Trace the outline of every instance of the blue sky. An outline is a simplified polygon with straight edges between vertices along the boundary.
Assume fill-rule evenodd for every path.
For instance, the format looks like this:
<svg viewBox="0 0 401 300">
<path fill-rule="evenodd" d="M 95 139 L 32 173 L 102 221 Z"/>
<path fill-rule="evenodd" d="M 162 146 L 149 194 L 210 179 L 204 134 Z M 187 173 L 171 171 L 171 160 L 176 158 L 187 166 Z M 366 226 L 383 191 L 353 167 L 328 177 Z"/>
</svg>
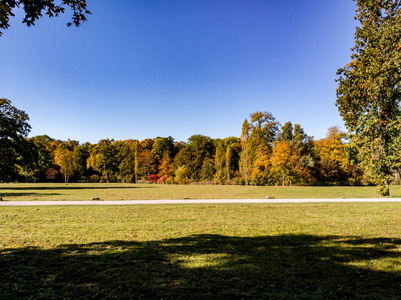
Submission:
<svg viewBox="0 0 401 300">
<path fill-rule="evenodd" d="M 80 28 L 66 27 L 70 14 L 55 19 L 41 18 L 35 26 L 29 28 L 22 24 L 22 12 L 18 10 L 9 27 L 0 38 L 0 97 L 10 99 L 14 105 L 28 113 L 32 130 L 30 136 L 45 134 L 57 139 L 96 143 L 102 138 L 112 138 L 116 140 L 153 138 L 157 136 L 171 136 L 177 141 L 186 141 L 191 135 L 201 134 L 216 138 L 240 136 L 242 123 L 254 111 L 269 111 L 282 125 L 288 121 L 301 124 L 307 134 L 319 139 L 324 137 L 328 127 L 338 125 L 344 129 L 342 120 L 335 105 L 336 97 L 336 71 L 349 62 L 356 23 L 353 18 L 356 6 L 352 0 L 289 0 L 277 1 L 197 0 L 193 1 L 175 0 L 151 1 L 121 0 L 107 1 L 87 1 L 92 14 Z"/>
</svg>

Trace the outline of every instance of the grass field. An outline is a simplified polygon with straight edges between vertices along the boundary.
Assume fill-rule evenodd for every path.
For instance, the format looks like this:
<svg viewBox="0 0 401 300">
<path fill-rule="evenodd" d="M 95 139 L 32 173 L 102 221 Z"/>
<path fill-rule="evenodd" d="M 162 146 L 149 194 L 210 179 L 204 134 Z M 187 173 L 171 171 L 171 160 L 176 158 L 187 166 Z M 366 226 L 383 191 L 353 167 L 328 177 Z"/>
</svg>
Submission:
<svg viewBox="0 0 401 300">
<path fill-rule="evenodd" d="M 96 206 L 0 207 L 0 299 L 76 299 L 121 298 L 144 299 L 351 299 L 398 299 L 401 294 L 401 203 L 338 203 L 223 205 Z"/>
<path fill-rule="evenodd" d="M 261 186 L 235 186 L 213 185 L 171 185 L 149 184 L 116 184 L 112 183 L 90 184 L 19 184 L 9 183 L 7 184 L 0 184 L 0 197 L 6 200 L 90 200 L 95 197 L 105 200 L 133 200 L 164 199 L 182 199 L 186 198 L 195 199 L 264 199 L 268 196 L 273 196 L 277 199 L 290 198 L 377 198 L 376 187 L 372 186 L 356 187 L 351 186 L 343 187 L 283 187 Z M 401 197 L 401 186 L 391 186 L 391 197 Z"/>
</svg>

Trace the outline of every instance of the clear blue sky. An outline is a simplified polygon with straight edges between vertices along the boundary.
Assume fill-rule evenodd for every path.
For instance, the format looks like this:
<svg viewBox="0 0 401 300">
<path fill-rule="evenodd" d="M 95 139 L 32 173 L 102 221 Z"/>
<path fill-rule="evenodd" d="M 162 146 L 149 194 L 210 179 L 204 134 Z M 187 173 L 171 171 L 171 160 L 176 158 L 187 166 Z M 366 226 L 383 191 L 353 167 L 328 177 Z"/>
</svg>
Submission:
<svg viewBox="0 0 401 300">
<path fill-rule="evenodd" d="M 240 136 L 242 123 L 254 111 L 269 111 L 282 125 L 288 121 L 301 124 L 306 133 L 318 139 L 324 137 L 328 127 L 339 124 L 344 129 L 342 120 L 335 105 L 336 97 L 336 70 L 349 62 L 356 23 L 353 18 L 356 6 L 352 0 L 263 0 L 201 0 L 139 1 L 133 0 L 89 1 L 88 5 L 92 13 L 81 27 L 65 27 L 70 15 L 51 19 L 45 17 L 29 28 L 22 24 L 22 12 L 18 11 L 0 40 L 0 97 L 10 99 L 14 105 L 28 113 L 32 130 L 30 136 L 45 134 L 57 139 L 96 143 L 103 138 L 112 138 L 116 140 L 153 138 L 157 136 L 171 136 L 177 141 L 186 141 L 191 135 L 201 134 L 216 138 Z"/>
</svg>

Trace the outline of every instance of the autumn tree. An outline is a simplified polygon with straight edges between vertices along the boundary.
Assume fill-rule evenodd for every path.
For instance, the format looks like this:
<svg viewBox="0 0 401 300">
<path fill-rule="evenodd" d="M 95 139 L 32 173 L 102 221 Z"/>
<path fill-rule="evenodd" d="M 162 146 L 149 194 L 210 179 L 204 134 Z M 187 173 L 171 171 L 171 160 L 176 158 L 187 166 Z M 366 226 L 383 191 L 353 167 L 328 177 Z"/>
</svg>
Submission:
<svg viewBox="0 0 401 300">
<path fill-rule="evenodd" d="M 273 141 L 275 141 L 279 128 L 278 129 L 279 123 L 270 112 L 259 112 L 261 111 L 250 114 L 250 131 L 251 129 L 250 137 L 254 139 L 257 145 L 261 145 L 265 147 L 269 150 L 271 150 Z"/>
<path fill-rule="evenodd" d="M 68 146 L 65 144 L 60 144 L 60 146 L 56 149 L 54 159 L 55 159 L 55 163 L 60 167 L 60 170 L 63 175 L 65 180 L 65 184 L 69 184 L 68 183 L 69 178 L 74 170 L 74 152 L 68 149 Z"/>
<path fill-rule="evenodd" d="M 282 169 L 278 168 L 282 174 L 284 174 L 289 178 L 290 184 L 295 183 L 313 183 L 315 180 L 313 175 L 316 159 L 315 146 L 312 137 L 309 137 L 304 131 L 300 124 L 296 124 L 292 125 L 292 122 L 287 122 L 282 126 L 281 130 L 277 136 L 277 141 L 276 146 L 279 146 L 282 141 L 287 142 L 290 148 L 290 155 L 289 160 L 286 164 L 285 173 Z M 277 164 L 274 165 L 277 171 Z M 280 149 L 276 149 L 277 152 Z"/>
<path fill-rule="evenodd" d="M 250 169 L 251 162 L 250 161 L 250 145 L 249 141 L 250 133 L 250 125 L 247 119 L 245 119 L 242 126 L 241 141 L 241 150 L 240 164 L 243 176 L 244 176 L 245 180 L 245 185 L 248 185 L 248 181 Z"/>
<path fill-rule="evenodd" d="M 172 177 L 173 176 L 175 171 L 173 163 L 173 161 L 170 157 L 168 153 L 166 153 L 162 159 L 160 164 L 159 167 L 159 171 L 158 175 L 160 178 L 164 176 L 168 177 Z"/>
<path fill-rule="evenodd" d="M 243 123 L 243 132 L 244 130 L 244 124 L 248 131 L 247 148 L 249 159 L 248 157 L 251 166 L 250 175 L 253 184 L 260 185 L 267 184 L 269 178 L 270 160 L 270 156 L 272 152 L 273 143 L 276 139 L 277 134 L 279 130 L 279 123 L 270 112 L 260 112 L 251 113 L 249 118 L 251 122 Z"/>
<path fill-rule="evenodd" d="M 292 156 L 290 143 L 283 139 L 279 141 L 278 141 L 273 149 L 273 151 L 271 159 L 273 167 L 274 167 L 281 173 L 282 177 L 282 184 L 284 187 L 285 183 L 285 176 L 287 176 L 289 172 L 291 167 L 292 167 L 291 164 L 294 163 L 294 159 Z"/>
<path fill-rule="evenodd" d="M 91 14 L 87 7 L 86 1 L 82 0 L 60 0 L 56 5 L 55 0 L 2 0 L 0 3 L 0 29 L 6 29 L 10 27 L 9 21 L 10 17 L 15 17 L 15 10 L 21 6 L 24 11 L 25 15 L 22 22 L 29 26 L 35 25 L 35 22 L 45 14 L 49 17 L 57 17 L 65 12 L 65 7 L 69 7 L 72 12 L 72 20 L 66 24 L 70 26 L 73 24 L 78 27 L 81 23 L 86 21 L 86 15 Z M 3 34 L 0 30 L 0 36 Z"/>
<path fill-rule="evenodd" d="M 20 110 L 13 106 L 10 100 L 3 98 L 0 101 L 0 178 L 0 182 L 6 182 L 17 178 L 18 174 L 18 166 L 23 164 L 23 158 L 27 148 L 26 138 L 32 127 L 28 124 L 29 118 L 28 116 L 24 111 Z"/>
<path fill-rule="evenodd" d="M 381 186 L 382 195 L 389 194 L 387 185 L 391 172 L 400 166 L 401 126 L 400 102 L 401 96 L 401 70 L 400 66 L 401 56 L 401 25 L 400 18 L 401 2 L 393 0 L 355 0 L 358 7 L 355 19 L 361 22 L 355 33 L 355 45 L 352 49 L 353 53 L 351 57 L 352 61 L 343 68 L 338 70 L 337 106 L 351 137 L 350 142 L 357 148 L 358 158 L 362 167 Z"/>
<path fill-rule="evenodd" d="M 231 176 L 233 172 L 239 171 L 239 164 L 241 149 L 241 139 L 234 137 L 227 137 L 227 138 L 215 140 L 216 149 L 215 152 L 215 157 L 216 179 L 221 183 L 225 182 L 229 183 L 232 177 Z"/>
<path fill-rule="evenodd" d="M 220 140 L 217 145 L 216 147 L 215 156 L 215 160 L 216 178 L 217 182 L 221 184 L 223 181 L 223 172 L 226 152 L 224 148 L 223 142 Z"/>
<path fill-rule="evenodd" d="M 144 139 L 146 140 L 142 140 L 139 144 L 139 151 L 138 160 L 139 168 L 141 172 L 142 175 L 147 177 L 157 172 L 157 162 L 152 152 L 154 141 L 153 139 Z"/>
<path fill-rule="evenodd" d="M 318 156 L 320 160 L 319 163 L 319 171 L 320 181 L 333 183 L 334 182 L 345 182 L 348 176 L 347 175 L 349 168 L 349 164 L 347 159 L 347 155 L 345 149 L 345 144 L 343 141 L 344 133 L 340 131 L 338 127 L 334 126 L 329 128 L 326 137 L 315 142 L 316 147 Z"/>
<path fill-rule="evenodd" d="M 277 141 L 279 141 L 283 140 L 289 142 L 291 142 L 292 141 L 294 137 L 293 130 L 294 130 L 291 122 L 287 122 L 281 127 L 281 131 L 278 133 L 277 137 Z"/>
</svg>

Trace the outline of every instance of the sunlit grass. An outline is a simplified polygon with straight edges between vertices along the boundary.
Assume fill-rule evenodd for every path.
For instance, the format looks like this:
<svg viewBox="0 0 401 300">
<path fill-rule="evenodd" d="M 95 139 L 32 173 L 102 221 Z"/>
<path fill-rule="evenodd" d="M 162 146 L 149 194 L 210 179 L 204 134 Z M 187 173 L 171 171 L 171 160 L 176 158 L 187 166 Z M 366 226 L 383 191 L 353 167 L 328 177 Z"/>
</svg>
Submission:
<svg viewBox="0 0 401 300">
<path fill-rule="evenodd" d="M 341 187 L 302 187 L 242 186 L 212 185 L 172 185 L 150 184 L 123 184 L 119 183 L 81 184 L 77 183 L 65 185 L 66 184 L 20 184 L 10 183 L 8 184 L 0 184 L 0 196 L 5 200 L 90 200 L 93 198 L 99 198 L 103 200 L 114 200 L 183 199 L 187 198 L 194 199 L 264 199 L 268 196 L 273 196 L 277 199 L 304 198 L 377 198 L 376 187 L 371 186 L 355 187 L 351 186 Z M 401 197 L 401 186 L 391 186 L 391 197 Z"/>
<path fill-rule="evenodd" d="M 283 299 L 316 298 L 347 298 L 396 299 L 401 293 L 401 219 L 401 204 L 395 203 L 315 203 L 311 204 L 206 205 L 106 206 L 2 207 L 0 211 L 0 298 L 75 298 L 212 299 L 266 298 Z"/>
</svg>

